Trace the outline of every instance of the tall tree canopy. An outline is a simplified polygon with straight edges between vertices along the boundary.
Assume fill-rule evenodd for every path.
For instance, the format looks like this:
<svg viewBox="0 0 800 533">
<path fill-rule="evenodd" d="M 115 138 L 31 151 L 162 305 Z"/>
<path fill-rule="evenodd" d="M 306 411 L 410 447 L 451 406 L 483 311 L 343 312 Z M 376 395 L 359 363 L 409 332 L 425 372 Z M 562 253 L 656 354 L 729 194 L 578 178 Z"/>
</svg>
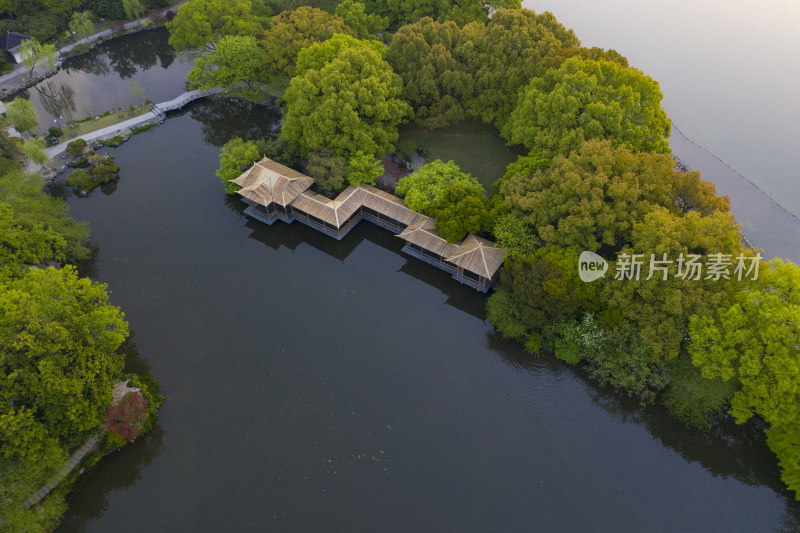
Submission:
<svg viewBox="0 0 800 533">
<path fill-rule="evenodd" d="M 306 65 L 307 58 L 332 57 L 321 68 L 309 68 L 291 80 L 284 96 L 287 106 L 281 137 L 288 142 L 298 145 L 302 157 L 313 151 L 330 149 L 349 160 L 358 150 L 377 158 L 398 139 L 397 126 L 412 114 L 411 107 L 401 99 L 402 81 L 371 45 L 343 35 L 325 42 L 314 44 L 301 52 L 298 63 Z M 308 64 L 315 63 L 309 58 Z"/>
<path fill-rule="evenodd" d="M 373 39 L 377 38 L 377 34 L 386 29 L 389 23 L 388 18 L 380 16 L 374 13 L 367 13 L 363 3 L 352 0 L 344 0 L 336 7 L 335 14 L 341 17 L 347 26 L 350 27 L 356 37 L 360 39 Z"/>
<path fill-rule="evenodd" d="M 445 0 L 365 0 L 368 11 L 385 16 L 390 20 L 390 26 L 395 27 L 427 17 L 441 21 L 451 20 L 461 25 L 471 22 L 485 23 L 488 18 L 489 13 L 499 9 L 510 8 L 521 8 L 521 0 L 463 0 L 456 2 Z"/>
<path fill-rule="evenodd" d="M 615 146 L 623 144 L 636 151 L 669 152 L 670 120 L 660 106 L 662 95 L 658 83 L 638 70 L 608 61 L 585 60 L 570 58 L 557 69 L 548 70 L 542 77 L 534 78 L 521 94 L 509 120 L 502 129 L 502 134 L 509 140 L 537 150 L 547 156 L 566 154 L 575 149 L 586 139 L 610 139 Z"/>
<path fill-rule="evenodd" d="M 207 51 L 197 58 L 194 65 L 187 75 L 187 80 L 191 88 L 207 89 L 221 87 L 225 94 L 237 95 L 251 102 L 258 102 L 263 100 L 263 94 L 259 87 L 261 81 L 266 79 L 267 55 L 253 36 L 222 36 L 213 51 Z"/>
<path fill-rule="evenodd" d="M 777 259 L 771 262 L 771 268 L 763 269 L 751 287 L 739 291 L 729 306 L 720 308 L 713 313 L 691 317 L 689 330 L 692 361 L 701 371 L 704 377 L 738 381 L 742 387 L 733 395 L 730 411 L 740 424 L 756 415 L 762 417 L 771 427 L 766 431 L 768 444 L 779 459 L 783 479 L 789 488 L 800 495 L 800 347 L 800 267 Z"/>
<path fill-rule="evenodd" d="M 79 261 L 89 258 L 92 253 L 88 247 L 89 234 L 86 223 L 79 223 L 67 216 L 68 210 L 66 203 L 61 199 L 42 193 L 41 177 L 34 174 L 25 174 L 19 168 L 0 173 L 0 201 L 12 209 L 13 224 L 30 232 L 37 232 L 39 227 L 46 232 L 53 232 L 61 236 L 66 244 L 64 249 L 52 256 L 43 255 L 39 258 L 53 258 L 58 260 Z"/>
<path fill-rule="evenodd" d="M 500 127 L 506 122 L 516 102 L 516 95 L 531 79 L 542 75 L 550 68 L 559 64 L 563 59 L 563 49 L 579 47 L 580 42 L 572 30 L 568 30 L 549 12 L 538 13 L 525 9 L 503 9 L 494 14 L 487 25 L 471 24 L 462 29 L 460 43 L 455 53 L 474 77 L 474 96 L 469 103 L 472 114 Z"/>
<path fill-rule="evenodd" d="M 28 76 L 31 77 L 37 65 L 42 65 L 45 61 L 49 64 L 51 68 L 54 68 L 56 63 L 55 56 L 56 50 L 54 45 L 49 43 L 43 44 L 39 43 L 36 39 L 31 38 L 22 42 L 20 49 L 21 62 L 28 71 Z"/>
<path fill-rule="evenodd" d="M 473 90 L 473 78 L 464 65 L 454 57 L 453 53 L 460 38 L 460 29 L 453 21 L 438 23 L 427 17 L 414 24 L 403 26 L 393 36 L 387 54 L 387 60 L 403 79 L 404 85 L 404 97 L 414 108 L 416 120 L 421 125 L 428 128 L 442 127 L 463 120 L 466 114 L 464 107 Z"/>
<path fill-rule="evenodd" d="M 52 436 L 64 443 L 72 443 L 86 431 L 99 428 L 105 416 L 106 407 L 110 404 L 114 380 L 122 371 L 122 357 L 115 352 L 128 335 L 127 324 L 120 310 L 108 304 L 108 297 L 104 286 L 78 276 L 74 268 L 68 266 L 63 268 L 33 269 L 23 277 L 0 283 L 0 346 L 2 350 L 0 361 L 0 411 L 5 413 L 31 410 Z"/>
<path fill-rule="evenodd" d="M 14 100 L 6 104 L 6 117 L 13 127 L 20 132 L 25 132 L 38 127 L 38 115 L 34 106 L 29 100 L 17 96 Z"/>
<path fill-rule="evenodd" d="M 404 198 L 405 203 L 413 210 L 430 214 L 435 210 L 444 206 L 445 192 L 452 186 L 462 186 L 476 196 L 481 197 L 485 194 L 482 186 L 475 177 L 463 172 L 453 161 L 444 162 L 440 160 L 435 160 L 424 165 L 411 175 L 401 178 L 397 183 L 396 194 Z"/>
<path fill-rule="evenodd" d="M 231 195 L 241 188 L 230 180 L 235 179 L 241 175 L 244 169 L 248 168 L 262 157 L 261 156 L 255 141 L 245 141 L 238 137 L 232 139 L 223 145 L 220 155 L 220 168 L 216 171 L 216 175 L 222 180 L 226 193 Z"/>
<path fill-rule="evenodd" d="M 292 77 L 296 75 L 295 66 L 299 52 L 313 44 L 330 39 L 335 34 L 348 34 L 353 32 L 338 15 L 333 15 L 319 9 L 303 6 L 291 11 L 284 11 L 273 17 L 271 27 L 262 35 L 261 44 L 268 54 L 270 75 Z"/>
<path fill-rule="evenodd" d="M 633 225 L 660 204 L 674 212 L 680 212 L 676 198 L 676 180 L 681 173 L 674 170 L 674 163 L 669 155 L 632 152 L 625 147 L 613 148 L 609 141 L 586 141 L 568 156 L 557 156 L 550 167 L 529 174 L 519 173 L 502 183 L 499 189 L 506 209 L 521 216 L 526 223 L 536 228 L 539 236 L 546 243 L 567 246 L 576 245 L 587 250 L 597 251 L 604 247 L 609 251 L 617 251 L 631 240 Z"/>
<path fill-rule="evenodd" d="M 181 50 L 204 47 L 213 50 L 218 40 L 223 36 L 242 35 L 257 36 L 262 30 L 259 20 L 252 14 L 252 4 L 250 0 L 192 0 L 180 6 L 174 18 L 165 24 L 170 33 L 169 44 L 177 50 Z"/>
<path fill-rule="evenodd" d="M 436 219 L 435 227 L 438 233 L 450 243 L 457 243 L 464 239 L 469 233 L 477 233 L 489 227 L 489 214 L 486 203 L 486 198 L 482 191 L 479 195 L 472 188 L 462 185 L 448 187 L 443 193 L 440 206 L 430 212 Z"/>
</svg>

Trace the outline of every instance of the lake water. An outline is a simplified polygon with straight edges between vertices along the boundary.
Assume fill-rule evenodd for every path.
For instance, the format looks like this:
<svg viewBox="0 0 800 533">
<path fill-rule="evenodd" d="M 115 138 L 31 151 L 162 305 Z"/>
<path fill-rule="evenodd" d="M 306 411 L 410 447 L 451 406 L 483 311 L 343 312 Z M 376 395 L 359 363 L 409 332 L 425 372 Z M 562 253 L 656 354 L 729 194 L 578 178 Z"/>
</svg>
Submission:
<svg viewBox="0 0 800 533">
<path fill-rule="evenodd" d="M 59 532 L 147 531 L 361 531 L 457 530 L 474 531 L 794 531 L 800 528 L 800 507 L 782 487 L 774 459 L 753 427 L 724 426 L 711 435 L 685 430 L 656 408 L 643 411 L 623 397 L 591 384 L 576 370 L 555 360 L 533 358 L 517 345 L 501 340 L 484 319 L 485 296 L 455 282 L 447 274 L 400 253 L 401 240 L 365 221 L 340 243 L 300 224 L 266 226 L 242 216 L 240 202 L 226 198 L 215 174 L 220 146 L 233 136 L 260 137 L 281 119 L 276 109 L 231 101 L 200 103 L 112 151 L 122 168 L 119 184 L 84 198 L 68 197 L 73 216 L 89 222 L 100 253 L 86 271 L 110 287 L 113 302 L 124 309 L 133 330 L 131 368 L 153 372 L 167 398 L 154 433 L 108 458 L 78 482 Z M 126 105 L 130 80 L 158 73 L 160 82 L 139 78 L 152 100 L 169 100 L 181 92 L 187 65 L 152 55 L 129 78 L 112 68 L 107 74 L 70 71 L 76 98 L 99 81 L 115 85 L 116 101 L 89 97 L 74 107 Z M 587 7 L 584 24 L 597 24 L 590 32 L 555 7 L 550 7 L 588 43 L 616 47 L 638 66 L 649 62 L 624 46 L 592 39 L 597 33 L 617 40 L 622 32 Z M 124 64 L 124 54 L 109 42 L 106 65 Z M 662 81 L 669 114 L 689 133 L 670 106 L 668 82 Z M 679 154 L 688 159 L 699 154 L 687 142 Z M 155 32 L 130 38 L 164 40 Z M 765 208 L 748 214 L 758 219 L 772 212 Z M 777 251 L 786 232 L 773 232 Z M 495 173 L 475 163 L 475 175 Z M 712 164 L 699 156 L 689 163 Z M 472 169 L 463 154 L 456 161 Z M 464 144 L 465 155 L 479 150 Z"/>
<path fill-rule="evenodd" d="M 143 90 L 142 98 L 149 98 L 155 103 L 171 100 L 184 91 L 185 78 L 193 62 L 186 54 L 177 53 L 167 44 L 168 34 L 167 29 L 161 28 L 150 31 L 143 31 L 123 36 L 104 43 L 86 53 L 66 60 L 56 74 L 22 93 L 34 103 L 40 119 L 39 132 L 46 132 L 48 128 L 57 124 L 64 128 L 67 121 L 98 115 L 106 111 L 140 104 L 131 91 L 133 83 L 138 82 Z"/>
<path fill-rule="evenodd" d="M 138 136 L 114 151 L 122 176 L 113 194 L 69 199 L 73 215 L 89 222 L 100 252 L 91 272 L 110 286 L 113 302 L 123 307 L 134 331 L 138 358 L 160 380 L 167 400 L 155 433 L 105 460 L 78 483 L 60 531 L 246 531 L 270 528 L 289 531 L 432 530 L 499 531 L 559 530 L 674 531 L 755 531 L 797 526 L 800 509 L 781 488 L 775 461 L 752 428 L 724 427 L 715 436 L 686 431 L 656 408 L 642 412 L 623 398 L 592 385 L 573 369 L 555 360 L 533 358 L 517 345 L 499 339 L 483 316 L 484 295 L 456 283 L 446 274 L 401 253 L 401 240 L 364 221 L 341 243 L 299 224 L 266 226 L 242 216 L 240 203 L 226 198 L 215 174 L 219 146 L 227 136 L 264 133 L 279 117 L 268 109 L 223 103 L 194 104 L 188 112 Z"/>
</svg>

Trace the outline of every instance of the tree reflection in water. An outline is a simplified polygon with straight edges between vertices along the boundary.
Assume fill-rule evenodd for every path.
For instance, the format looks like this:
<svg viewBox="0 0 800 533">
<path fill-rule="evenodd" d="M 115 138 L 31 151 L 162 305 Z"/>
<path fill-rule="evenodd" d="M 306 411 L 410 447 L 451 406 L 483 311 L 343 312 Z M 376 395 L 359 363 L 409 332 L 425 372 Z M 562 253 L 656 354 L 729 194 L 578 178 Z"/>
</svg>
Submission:
<svg viewBox="0 0 800 533">
<path fill-rule="evenodd" d="M 199 100 L 183 108 L 179 114 L 190 113 L 192 118 L 202 124 L 202 134 L 206 143 L 210 145 L 220 147 L 234 137 L 240 137 L 247 140 L 263 139 L 276 135 L 281 125 L 281 110 L 274 106 L 253 104 L 237 98 L 221 98 L 213 101 L 205 100 Z M 241 117 L 248 117 L 242 121 Z"/>
<path fill-rule="evenodd" d="M 66 120 L 72 119 L 76 110 L 75 95 L 74 89 L 65 83 L 57 84 L 51 81 L 45 81 L 34 86 L 34 90 L 38 93 L 42 106 L 47 113 L 54 117 L 62 117 Z M 61 125 L 63 128 L 64 124 L 62 121 Z"/>
<path fill-rule="evenodd" d="M 164 69 L 168 69 L 175 59 L 175 51 L 167 42 L 169 36 L 167 31 L 162 29 L 131 34 L 116 38 L 111 42 L 103 43 L 87 53 L 68 59 L 62 67 L 67 71 L 73 70 L 90 73 L 99 76 L 107 76 L 112 69 L 120 78 L 125 79 L 133 77 L 138 71 L 147 70 L 158 64 Z"/>
<path fill-rule="evenodd" d="M 544 364 L 550 374 L 570 373 L 583 382 L 593 404 L 602 408 L 619 422 L 641 425 L 665 447 L 677 452 L 687 463 L 698 463 L 713 476 L 725 478 L 731 477 L 747 485 L 768 487 L 786 498 L 786 511 L 784 517 L 784 531 L 800 531 L 800 504 L 781 482 L 776 459 L 766 446 L 763 430 L 757 423 L 751 422 L 741 425 L 736 424 L 730 416 L 724 417 L 722 422 L 707 432 L 687 428 L 675 419 L 660 406 L 640 408 L 638 401 L 607 387 L 597 385 L 578 367 L 568 365 L 550 356 L 538 357 L 526 351 L 516 342 L 504 339 L 494 329 L 487 334 L 487 346 L 511 366 L 532 373 L 538 373 Z"/>
<path fill-rule="evenodd" d="M 108 507 L 108 496 L 114 491 L 134 486 L 142 477 L 142 471 L 165 449 L 164 438 L 166 432 L 157 424 L 148 434 L 102 460 L 94 468 L 79 479 L 68 497 L 68 503 L 74 510 L 66 514 L 58 531 L 71 531 L 82 530 L 86 523 L 102 516 Z M 138 351 L 135 340 L 135 332 L 131 331 L 130 336 L 120 348 L 120 352 L 125 358 L 125 372 L 133 372 L 141 374 L 150 374 L 150 364 Z"/>
</svg>

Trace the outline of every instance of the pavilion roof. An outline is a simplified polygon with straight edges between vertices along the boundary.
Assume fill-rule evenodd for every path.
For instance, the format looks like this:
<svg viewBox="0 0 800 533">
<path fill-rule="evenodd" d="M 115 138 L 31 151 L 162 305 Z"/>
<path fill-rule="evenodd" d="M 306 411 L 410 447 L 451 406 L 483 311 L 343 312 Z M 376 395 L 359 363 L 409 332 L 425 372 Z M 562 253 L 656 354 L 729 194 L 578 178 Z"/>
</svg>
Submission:
<svg viewBox="0 0 800 533">
<path fill-rule="evenodd" d="M 264 158 L 231 182 L 242 187 L 237 193 L 252 201 L 266 206 L 273 202 L 285 207 L 313 184 L 312 178 L 267 158 Z"/>
</svg>

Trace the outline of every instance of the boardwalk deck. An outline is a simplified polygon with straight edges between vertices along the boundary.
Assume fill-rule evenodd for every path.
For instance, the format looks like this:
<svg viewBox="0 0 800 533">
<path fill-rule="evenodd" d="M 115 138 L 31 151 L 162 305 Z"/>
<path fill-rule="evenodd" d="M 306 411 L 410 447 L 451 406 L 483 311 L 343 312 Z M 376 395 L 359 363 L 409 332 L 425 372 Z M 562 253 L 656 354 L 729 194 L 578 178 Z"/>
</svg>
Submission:
<svg viewBox="0 0 800 533">
<path fill-rule="evenodd" d="M 245 214 L 271 225 L 277 218 L 288 223 L 298 221 L 339 240 L 343 239 L 359 221 L 366 220 L 390 231 L 407 242 L 402 251 L 453 274 L 454 279 L 484 293 L 490 288 L 503 261 L 503 249 L 484 239 L 469 234 L 460 244 L 450 244 L 435 231 L 435 220 L 408 208 L 402 200 L 388 193 L 364 184 L 349 187 L 333 200 L 308 190 L 314 180 L 265 157 L 232 182 L 242 187 L 238 192 L 248 204 Z"/>
</svg>

